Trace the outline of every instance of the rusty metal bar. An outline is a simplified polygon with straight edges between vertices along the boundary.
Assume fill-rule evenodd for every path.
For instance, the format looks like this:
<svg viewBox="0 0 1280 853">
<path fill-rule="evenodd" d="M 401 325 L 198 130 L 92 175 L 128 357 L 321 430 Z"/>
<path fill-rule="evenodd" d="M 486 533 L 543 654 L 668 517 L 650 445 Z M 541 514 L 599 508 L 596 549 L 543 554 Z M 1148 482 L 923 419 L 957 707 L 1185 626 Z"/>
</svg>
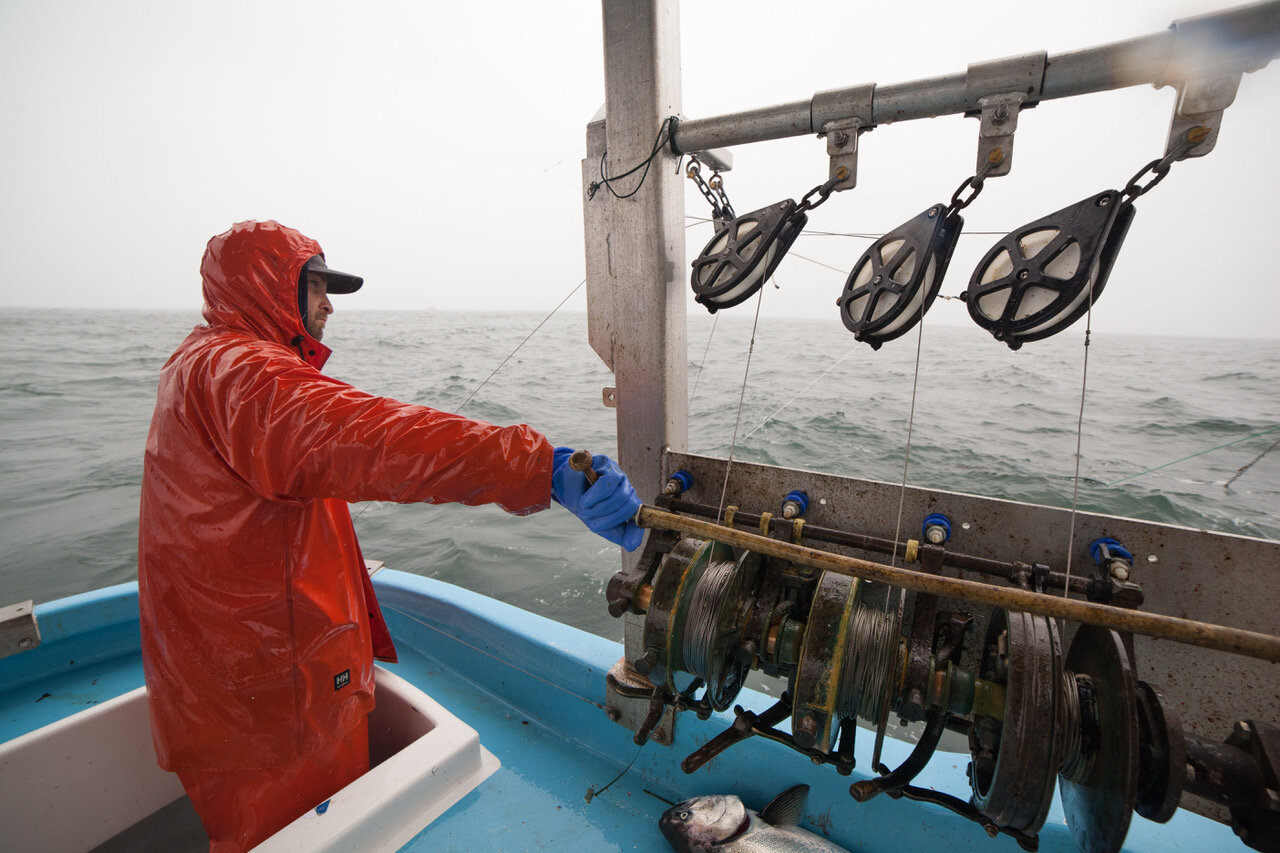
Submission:
<svg viewBox="0 0 1280 853">
<path fill-rule="evenodd" d="M 801 546 L 644 506 L 635 517 L 641 526 L 698 536 L 811 567 L 884 583 L 914 591 L 973 601 L 1008 609 L 1016 610 L 1233 653 L 1272 662 L 1280 662 L 1280 637 L 1159 614 L 1147 613 L 1011 588 L 997 587 L 979 582 L 935 576 Z"/>
<path fill-rule="evenodd" d="M 895 544 L 892 539 L 806 524 L 803 538 L 888 554 L 902 550 L 902 543 Z M 944 558 L 944 564 L 949 567 L 970 571 L 1015 582 L 1019 567 L 1012 562 L 981 557 L 948 550 Z M 662 504 L 673 510 L 713 519 L 719 516 L 721 511 L 718 507 L 679 499 L 673 499 Z M 735 517 L 745 526 L 758 527 L 762 515 L 739 510 Z M 1089 585 L 1089 577 L 1077 575 L 1070 580 L 1072 592 L 1086 593 Z M 1064 573 L 1052 571 L 1047 575 L 1047 586 L 1061 588 L 1067 580 Z M 793 521 L 783 518 L 773 518 L 770 523 L 771 529 L 782 530 L 789 527 Z"/>
</svg>

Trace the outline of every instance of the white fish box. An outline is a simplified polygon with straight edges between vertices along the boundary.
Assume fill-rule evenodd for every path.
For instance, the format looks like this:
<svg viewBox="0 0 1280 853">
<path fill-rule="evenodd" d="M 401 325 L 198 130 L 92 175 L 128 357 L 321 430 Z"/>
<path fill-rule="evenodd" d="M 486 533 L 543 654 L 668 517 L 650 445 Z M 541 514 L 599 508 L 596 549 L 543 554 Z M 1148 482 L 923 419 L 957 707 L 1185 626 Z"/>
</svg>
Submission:
<svg viewBox="0 0 1280 853">
<path fill-rule="evenodd" d="M 105 844 L 127 850 L 147 835 L 148 819 L 186 797 L 176 775 L 158 768 L 151 742 L 145 688 L 140 688 L 0 745 L 0 836 L 6 849 L 86 851 Z M 371 770 L 333 796 L 322 810 L 312 809 L 255 848 L 260 851 L 396 850 L 493 773 L 501 763 L 480 745 L 477 733 L 413 685 L 379 666 L 375 668 L 377 706 L 370 717 Z M 187 804 L 187 820 L 195 819 Z"/>
</svg>

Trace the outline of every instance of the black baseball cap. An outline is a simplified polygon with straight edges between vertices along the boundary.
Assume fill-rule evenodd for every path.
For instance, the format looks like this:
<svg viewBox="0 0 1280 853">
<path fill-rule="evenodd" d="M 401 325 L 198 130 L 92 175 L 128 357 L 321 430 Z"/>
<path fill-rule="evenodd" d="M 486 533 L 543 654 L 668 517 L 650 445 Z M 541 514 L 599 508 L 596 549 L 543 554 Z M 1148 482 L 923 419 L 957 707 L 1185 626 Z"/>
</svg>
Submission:
<svg viewBox="0 0 1280 853">
<path fill-rule="evenodd" d="M 328 293 L 348 294 L 357 291 L 363 285 L 363 279 L 358 276 L 328 268 L 322 255 L 314 255 L 303 267 L 300 284 L 305 284 L 307 274 L 312 272 L 323 275 L 326 279 Z"/>
</svg>

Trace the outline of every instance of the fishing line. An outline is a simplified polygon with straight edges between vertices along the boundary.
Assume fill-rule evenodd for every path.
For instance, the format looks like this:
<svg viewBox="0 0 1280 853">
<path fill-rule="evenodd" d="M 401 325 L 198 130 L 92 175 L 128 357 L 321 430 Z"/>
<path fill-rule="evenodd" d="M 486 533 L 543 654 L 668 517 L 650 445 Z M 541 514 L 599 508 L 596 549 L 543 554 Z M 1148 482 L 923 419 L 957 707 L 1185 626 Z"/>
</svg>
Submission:
<svg viewBox="0 0 1280 853">
<path fill-rule="evenodd" d="M 924 321 L 924 313 L 928 303 L 924 301 L 921 305 L 918 323 L 917 344 L 910 411 L 904 461 L 902 483 L 890 565 L 896 565 L 908 474 L 909 459 L 913 433 L 914 417 L 917 394 L 919 367 L 921 358 Z M 880 772 L 880 761 L 886 730 L 886 724 L 889 711 L 889 694 L 891 690 L 891 679 L 884 679 L 880 699 L 880 713 L 877 717 L 876 734 L 873 747 L 872 766 Z M 899 623 L 903 617 L 906 590 L 900 587 L 898 591 L 898 601 L 895 609 Z M 884 601 L 886 611 L 889 611 L 893 587 L 887 586 Z"/>
<path fill-rule="evenodd" d="M 1093 301 L 1093 292 L 1091 288 L 1086 318 L 1086 326 L 1085 330 L 1081 394 L 1077 428 L 1077 444 L 1075 458 L 1075 468 L 1065 574 L 1063 597 L 1069 598 L 1077 512 L 1078 490 L 1079 485 L 1082 441 L 1082 430 L 1087 382 L 1089 349 L 1091 340 L 1091 316 Z"/>
<path fill-rule="evenodd" d="M 1113 274 L 1117 276 L 1126 275 L 1153 262 L 1177 253 L 1189 246 L 1197 245 L 1197 241 L 1244 213 L 1264 200 L 1274 198 L 1277 186 L 1273 185 L 1256 198 L 1215 223 L 1187 237 L 1172 241 L 1173 248 L 1128 267 Z"/>
<path fill-rule="evenodd" d="M 811 229 L 803 229 L 799 236 L 840 237 L 878 240 L 883 235 L 883 231 L 875 233 L 851 232 L 841 232 Z M 999 231 L 979 231 L 967 229 L 959 236 L 1005 236 L 1012 228 Z M 693 221 L 685 227 L 692 227 L 696 225 L 714 223 L 714 219 L 686 214 L 684 219 Z M 837 270 L 843 273 L 847 270 Z"/>
<path fill-rule="evenodd" d="M 1127 476 L 1118 480 L 1104 484 L 1108 488 L 1155 471 L 1160 470 L 1190 459 L 1230 446 L 1250 440 L 1254 438 L 1280 431 L 1280 425 L 1236 439 L 1224 443 L 1154 467 Z"/>
<path fill-rule="evenodd" d="M 908 475 L 909 459 L 913 434 L 914 414 L 917 396 L 918 378 L 922 347 L 923 325 L 923 318 L 926 302 L 921 305 L 921 317 L 918 324 L 917 346 L 913 379 L 912 394 L 904 460 L 903 474 L 894 540 L 894 549 L 891 556 L 891 565 L 897 566 L 896 562 L 905 498 L 905 492 Z"/>
<path fill-rule="evenodd" d="M 726 461 L 726 469 L 719 508 L 717 515 L 717 524 L 722 520 L 730 471 L 734 455 L 749 372 L 762 300 L 766 288 L 761 287 L 758 294 L 756 310 L 752 330 L 738 407 L 733 436 L 728 459 Z"/>
<path fill-rule="evenodd" d="M 833 266 L 829 265 L 825 263 L 799 254 L 793 251 L 789 252 L 789 257 L 795 257 L 807 261 L 811 263 L 842 274 L 846 274 L 846 270 Z"/>
<path fill-rule="evenodd" d="M 459 413 L 476 395 L 502 368 L 545 323 L 585 284 L 585 277 L 570 292 L 507 356 L 471 393 L 457 409 Z"/>
<path fill-rule="evenodd" d="M 476 395 L 502 368 L 537 331 L 557 313 L 560 309 L 585 283 L 586 279 L 582 279 L 570 292 L 507 356 L 471 393 L 462 404 L 457 407 L 456 412 L 460 412 Z M 352 519 L 352 525 L 361 518 L 376 501 L 368 501 Z"/>
<path fill-rule="evenodd" d="M 688 409 L 692 410 L 694 400 L 696 399 L 696 394 L 702 373 L 705 368 L 706 360 L 720 314 L 717 313 L 713 318 L 713 323 L 700 364 L 688 405 Z"/>
<path fill-rule="evenodd" d="M 1251 461 L 1238 469 L 1236 473 L 1224 485 L 1224 489 L 1229 488 L 1231 484 L 1250 468 L 1278 446 L 1280 446 L 1280 439 L 1278 439 L 1259 454 Z"/>
<path fill-rule="evenodd" d="M 631 769 L 638 757 L 645 744 L 641 744 L 636 753 L 628 764 L 612 780 L 597 792 L 593 787 L 589 787 L 587 792 L 584 798 L 587 803 L 591 802 L 593 798 L 602 794 Z"/>
<path fill-rule="evenodd" d="M 800 397 L 837 367 L 857 349 L 857 344 L 848 350 L 844 355 L 830 366 L 819 376 L 808 384 L 789 400 L 771 414 L 755 428 L 743 437 L 744 441 L 771 421 L 781 412 L 792 404 Z"/>
</svg>

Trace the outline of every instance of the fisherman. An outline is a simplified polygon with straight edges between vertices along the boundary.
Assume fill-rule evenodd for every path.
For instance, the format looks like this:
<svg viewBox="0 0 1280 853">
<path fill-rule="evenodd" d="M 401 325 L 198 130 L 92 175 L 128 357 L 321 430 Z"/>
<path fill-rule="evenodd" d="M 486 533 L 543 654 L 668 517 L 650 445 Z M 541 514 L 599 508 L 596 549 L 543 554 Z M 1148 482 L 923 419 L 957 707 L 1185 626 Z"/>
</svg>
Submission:
<svg viewBox="0 0 1280 853">
<path fill-rule="evenodd" d="M 608 457 L 594 455 L 595 484 L 566 463 L 572 452 L 525 425 L 502 427 L 365 393 L 320 372 L 331 351 L 320 342 L 332 308 L 329 295 L 356 292 L 363 279 L 328 268 L 319 243 L 273 221 L 249 221 L 211 239 L 202 262 L 205 321 L 183 341 L 161 370 L 156 408 L 146 443 L 139 538 L 139 585 L 143 659 L 154 743 L 160 767 L 177 773 L 208 833 L 211 851 L 243 850 L 254 846 L 368 770 L 368 715 L 374 705 L 372 659 L 396 661 L 395 651 L 369 580 L 347 507 L 350 501 L 494 503 L 516 516 L 539 512 L 554 499 L 582 519 L 591 530 L 631 551 L 644 534 L 631 520 L 641 504 L 626 476 Z"/>
</svg>

